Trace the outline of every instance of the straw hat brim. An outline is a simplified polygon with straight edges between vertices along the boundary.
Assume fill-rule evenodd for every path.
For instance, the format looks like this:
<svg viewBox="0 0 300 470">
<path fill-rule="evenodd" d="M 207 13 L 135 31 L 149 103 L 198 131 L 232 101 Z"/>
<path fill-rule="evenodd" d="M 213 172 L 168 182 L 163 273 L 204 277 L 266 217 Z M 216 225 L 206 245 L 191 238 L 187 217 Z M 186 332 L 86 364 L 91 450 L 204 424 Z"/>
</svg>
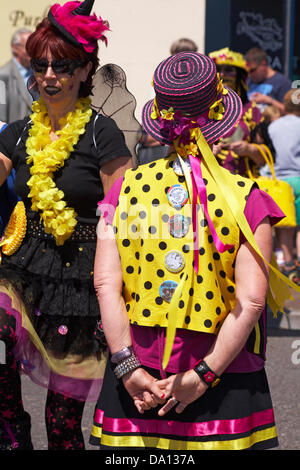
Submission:
<svg viewBox="0 0 300 470">
<path fill-rule="evenodd" d="M 212 119 L 201 128 L 204 137 L 209 144 L 217 142 L 220 138 L 228 133 L 240 120 L 242 113 L 242 103 L 240 98 L 232 89 L 227 89 L 228 93 L 224 95 L 222 100 L 225 111 L 224 112 L 222 120 L 216 120 Z M 173 142 L 169 142 L 168 138 L 161 133 L 160 124 L 159 119 L 152 119 L 151 116 L 153 109 L 154 100 L 152 99 L 146 103 L 142 111 L 142 123 L 145 131 L 156 140 L 164 144 L 170 145 Z"/>
</svg>

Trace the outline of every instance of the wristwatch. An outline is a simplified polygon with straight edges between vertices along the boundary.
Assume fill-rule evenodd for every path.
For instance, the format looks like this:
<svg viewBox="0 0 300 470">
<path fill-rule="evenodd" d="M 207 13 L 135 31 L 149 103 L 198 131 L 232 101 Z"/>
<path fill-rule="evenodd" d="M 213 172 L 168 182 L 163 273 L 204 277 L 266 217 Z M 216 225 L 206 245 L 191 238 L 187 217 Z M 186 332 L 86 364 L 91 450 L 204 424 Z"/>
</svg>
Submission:
<svg viewBox="0 0 300 470">
<path fill-rule="evenodd" d="M 198 375 L 203 382 L 210 387 L 215 387 L 220 381 L 220 377 L 210 369 L 204 360 L 200 360 L 196 365 L 194 368 L 194 370 Z"/>
</svg>

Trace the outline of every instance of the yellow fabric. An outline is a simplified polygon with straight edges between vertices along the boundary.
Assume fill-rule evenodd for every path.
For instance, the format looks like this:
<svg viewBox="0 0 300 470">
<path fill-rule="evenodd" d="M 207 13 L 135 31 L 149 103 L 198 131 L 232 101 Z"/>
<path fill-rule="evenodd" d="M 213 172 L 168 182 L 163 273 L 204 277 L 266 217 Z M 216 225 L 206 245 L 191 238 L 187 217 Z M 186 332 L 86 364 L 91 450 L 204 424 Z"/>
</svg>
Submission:
<svg viewBox="0 0 300 470">
<path fill-rule="evenodd" d="M 246 61 L 241 53 L 235 52 L 234 52 L 227 47 L 222 49 L 209 53 L 209 57 L 215 60 L 216 64 L 219 65 L 229 65 L 241 68 L 245 70 L 246 71 L 248 71 L 248 69 Z"/>
<path fill-rule="evenodd" d="M 251 246 L 270 268 L 270 278 L 267 298 L 274 315 L 279 311 L 283 312 L 285 301 L 292 298 L 289 286 L 300 293 L 300 287 L 281 274 L 273 256 L 271 264 L 264 259 L 244 214 L 245 198 L 250 192 L 253 182 L 238 175 L 233 175 L 219 166 L 200 129 L 194 129 L 194 136 L 202 158 L 202 174 L 207 183 L 208 209 L 215 228 L 223 243 L 227 242 L 221 234 L 220 218 L 216 216 L 209 195 L 213 194 L 224 214 L 230 235 L 227 241 L 235 246 L 233 253 L 226 252 L 219 255 L 219 260 L 214 259 L 213 244 L 209 240 L 209 231 L 207 226 L 199 232 L 203 235 L 202 243 L 205 255 L 201 259 L 200 266 L 210 270 L 204 281 L 201 270 L 198 277 L 192 268 L 179 273 L 166 272 L 162 265 L 163 256 L 159 244 L 163 239 L 163 218 L 158 211 L 165 210 L 169 218 L 179 211 L 166 204 L 165 196 L 167 188 L 177 183 L 178 179 L 169 165 L 170 159 L 158 160 L 154 164 L 144 165 L 142 173 L 127 172 L 123 184 L 114 223 L 118 232 L 117 241 L 123 269 L 124 295 L 130 322 L 145 326 L 167 326 L 166 342 L 163 360 L 163 369 L 167 366 L 172 349 L 176 327 L 216 334 L 225 318 L 234 306 L 235 298 L 234 270 L 232 266 L 238 245 L 240 229 Z M 167 237 L 168 242 L 167 249 L 184 251 L 183 246 L 193 247 L 193 235 L 190 227 L 183 240 Z M 165 279 L 175 281 L 177 285 L 170 304 L 160 299 L 159 286 Z M 191 208 L 185 206 L 178 212 L 187 217 L 191 217 Z M 156 220 L 155 237 L 149 235 L 152 220 Z M 183 178 L 182 184 L 191 192 L 189 178 Z M 160 269 L 163 274 L 162 279 L 157 280 L 157 273 Z M 153 200 L 160 198 L 157 208 L 153 207 Z M 258 349 L 259 341 L 258 337 L 254 347 Z M 137 195 L 142 195 L 139 204 L 137 202 Z M 222 278 L 221 271 L 226 274 Z M 150 223 L 148 218 L 151 213 Z M 199 216 L 200 230 L 201 221 Z"/>
<path fill-rule="evenodd" d="M 18 250 L 26 233 L 26 229 L 27 225 L 25 205 L 21 200 L 16 205 L 10 217 L 10 219 L 6 227 L 3 238 L 0 244 L 0 264 L 1 262 L 1 249 L 4 254 L 10 256 Z"/>
<path fill-rule="evenodd" d="M 92 437 L 101 438 L 101 444 L 103 445 L 115 447 L 130 447 L 153 448 L 175 450 L 185 450 L 189 451 L 196 450 L 241 450 L 249 448 L 257 443 L 278 437 L 277 436 L 276 426 L 273 426 L 264 430 L 257 431 L 246 437 L 220 441 L 212 440 L 204 442 L 186 441 L 182 441 L 175 439 L 171 439 L 160 437 L 137 436 L 131 435 L 122 436 L 110 435 L 106 432 L 102 434 L 102 428 L 94 425 L 92 429 Z"/>
<path fill-rule="evenodd" d="M 257 244 L 257 243 L 240 205 L 239 196 L 234 187 L 231 186 L 229 180 L 225 178 L 211 151 L 211 150 L 200 130 L 199 131 L 199 137 L 197 141 L 198 145 L 214 179 L 219 186 L 222 192 L 227 198 L 228 207 L 235 219 L 247 240 L 255 251 L 264 261 L 270 268 L 269 288 L 267 297 L 270 301 L 269 305 L 272 309 L 274 315 L 276 316 L 278 311 L 284 313 L 284 305 L 285 301 L 292 298 L 291 293 L 288 286 L 300 293 L 300 287 L 291 281 L 280 272 L 276 263 L 274 254 L 271 263 L 267 262 L 263 256 Z"/>
<path fill-rule="evenodd" d="M 167 343 L 168 351 L 173 341 L 176 327 L 209 333 L 217 333 L 225 317 L 234 306 L 235 296 L 234 270 L 233 265 L 239 243 L 240 230 L 232 217 L 224 213 L 220 217 L 220 210 L 224 211 L 225 204 L 224 197 L 204 164 L 202 167 L 203 177 L 207 182 L 208 210 L 220 239 L 225 243 L 236 245 L 234 251 L 219 254 L 212 242 L 211 234 L 208 226 L 202 227 L 204 219 L 201 207 L 198 213 L 199 241 L 199 262 L 200 268 L 198 277 L 193 268 L 193 232 L 191 224 L 185 238 L 173 238 L 169 233 L 167 221 L 175 214 L 181 214 L 192 220 L 192 207 L 190 203 L 192 195 L 191 178 L 188 172 L 185 177 L 176 175 L 172 168 L 175 156 L 142 166 L 142 174 L 139 169 L 127 171 L 122 187 L 114 221 L 117 233 L 117 242 L 122 264 L 124 284 L 123 292 L 130 321 L 139 325 L 168 327 L 168 333 L 172 340 Z M 167 200 L 166 189 L 176 184 L 180 184 L 189 192 L 188 203 L 179 210 L 172 207 Z M 241 205 L 244 209 L 247 197 L 254 182 L 222 169 L 222 173 L 226 174 L 232 186 L 237 186 Z M 178 250 L 185 259 L 185 268 L 177 273 L 170 272 L 164 265 L 164 258 L 167 252 Z M 176 281 L 178 285 L 171 303 L 160 300 L 159 286 L 166 280 Z M 229 230 L 228 235 L 222 235 L 223 227 Z M 155 233 L 149 234 L 149 227 L 155 228 Z M 156 200 L 160 203 L 156 206 L 152 203 Z M 164 274 L 159 277 L 158 271 Z M 147 255 L 152 255 L 147 261 Z"/>
<path fill-rule="evenodd" d="M 273 159 L 270 151 L 266 145 L 257 145 L 256 146 L 263 156 L 271 171 L 272 177 L 261 176 L 255 179 L 249 169 L 249 176 L 256 181 L 260 188 L 269 194 L 281 209 L 284 213 L 287 216 L 276 225 L 278 227 L 293 227 L 297 226 L 296 219 L 295 199 L 292 187 L 285 181 L 277 179 L 275 173 Z"/>
<path fill-rule="evenodd" d="M 58 246 L 62 245 L 72 234 L 77 222 L 76 217 L 77 215 L 73 208 L 68 207 L 64 199 L 64 193 L 57 188 L 53 179 L 55 171 L 63 167 L 65 162 L 69 157 L 80 137 L 85 131 L 85 127 L 92 115 L 91 102 L 89 98 L 81 98 L 77 101 L 74 112 L 69 112 L 59 121 L 60 125 L 60 130 L 56 131 L 57 140 L 52 141 L 50 137 L 51 129 L 51 124 L 46 104 L 40 97 L 40 101 L 35 101 L 32 106 L 33 112 L 31 116 L 32 126 L 29 131 L 29 136 L 26 142 L 26 148 L 28 156 L 26 161 L 30 166 L 31 177 L 27 183 L 30 189 L 29 197 L 32 199 L 32 210 L 41 213 L 41 217 L 43 221 L 45 232 L 53 235 Z"/>
<path fill-rule="evenodd" d="M 13 309 L 17 310 L 21 314 L 22 320 L 22 327 L 27 331 L 31 341 L 34 345 L 49 368 L 57 374 L 73 378 L 85 380 L 98 379 L 103 378 L 107 360 L 107 355 L 102 353 L 100 358 L 96 354 L 83 358 L 78 355 L 69 355 L 63 358 L 56 357 L 44 347 L 31 322 L 25 307 L 15 290 L 8 281 L 0 280 L 0 292 L 7 295 L 11 300 Z"/>
<path fill-rule="evenodd" d="M 242 116 L 239 122 L 235 125 L 236 130 L 230 137 L 226 138 L 221 138 L 220 141 L 221 143 L 229 145 L 233 142 L 237 141 L 242 140 L 246 142 L 250 142 L 250 133 L 258 124 L 257 120 L 253 120 L 253 111 L 256 110 L 257 112 L 257 104 L 253 101 L 252 101 L 246 105 L 247 109 L 245 112 L 245 108 Z M 228 157 L 228 153 L 234 160 L 234 171 L 232 168 L 230 172 L 234 172 L 246 177 L 250 176 L 247 170 L 251 168 L 251 173 L 255 178 L 259 176 L 259 167 L 251 160 L 247 157 L 241 157 L 236 153 L 232 150 L 224 148 L 216 155 L 220 163 L 223 167 Z M 239 164 L 240 159 L 244 160 L 246 167 L 246 171 L 241 172 L 242 170 Z M 261 117 L 261 121 L 264 119 Z"/>
</svg>

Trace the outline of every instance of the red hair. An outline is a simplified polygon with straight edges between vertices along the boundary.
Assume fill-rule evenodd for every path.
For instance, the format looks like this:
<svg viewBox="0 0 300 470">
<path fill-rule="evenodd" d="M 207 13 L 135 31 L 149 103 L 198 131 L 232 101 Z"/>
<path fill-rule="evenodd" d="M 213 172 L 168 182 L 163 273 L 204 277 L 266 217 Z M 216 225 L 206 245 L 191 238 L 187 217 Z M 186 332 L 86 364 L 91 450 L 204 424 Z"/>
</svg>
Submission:
<svg viewBox="0 0 300 470">
<path fill-rule="evenodd" d="M 46 17 L 42 22 L 38 24 L 36 29 L 29 37 L 26 44 L 26 48 L 27 52 L 31 58 L 43 58 L 49 50 L 55 59 L 68 59 L 79 60 L 83 62 L 92 62 L 92 67 L 85 83 L 82 83 L 79 92 L 79 97 L 88 97 L 92 92 L 92 80 L 99 64 L 98 53 L 98 43 L 92 53 L 88 53 L 82 48 L 74 45 L 66 39 L 50 22 Z"/>
</svg>

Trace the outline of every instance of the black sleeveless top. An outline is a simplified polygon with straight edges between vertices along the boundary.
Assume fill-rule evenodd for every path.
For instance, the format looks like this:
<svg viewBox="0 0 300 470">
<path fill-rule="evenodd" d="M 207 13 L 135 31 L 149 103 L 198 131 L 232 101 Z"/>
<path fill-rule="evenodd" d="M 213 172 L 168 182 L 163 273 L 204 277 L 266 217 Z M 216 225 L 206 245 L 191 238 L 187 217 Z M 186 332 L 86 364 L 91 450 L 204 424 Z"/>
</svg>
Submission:
<svg viewBox="0 0 300 470">
<path fill-rule="evenodd" d="M 130 157 L 131 155 L 126 145 L 123 134 L 112 119 L 94 112 L 86 128 L 86 132 L 82 135 L 70 156 L 66 161 L 63 168 L 57 171 L 54 176 L 54 181 L 57 187 L 64 192 L 66 203 L 75 210 L 78 215 L 78 221 L 85 223 L 97 223 L 96 211 L 98 202 L 104 198 L 103 189 L 99 173 L 102 166 L 106 163 L 119 157 Z M 9 125 L 0 135 L 0 152 L 10 159 L 16 172 L 15 187 L 16 192 L 23 200 L 27 208 L 31 208 L 31 201 L 28 197 L 29 189 L 26 183 L 30 178 L 30 168 L 27 164 L 26 142 L 31 124 L 30 118 L 26 117 Z"/>
</svg>

